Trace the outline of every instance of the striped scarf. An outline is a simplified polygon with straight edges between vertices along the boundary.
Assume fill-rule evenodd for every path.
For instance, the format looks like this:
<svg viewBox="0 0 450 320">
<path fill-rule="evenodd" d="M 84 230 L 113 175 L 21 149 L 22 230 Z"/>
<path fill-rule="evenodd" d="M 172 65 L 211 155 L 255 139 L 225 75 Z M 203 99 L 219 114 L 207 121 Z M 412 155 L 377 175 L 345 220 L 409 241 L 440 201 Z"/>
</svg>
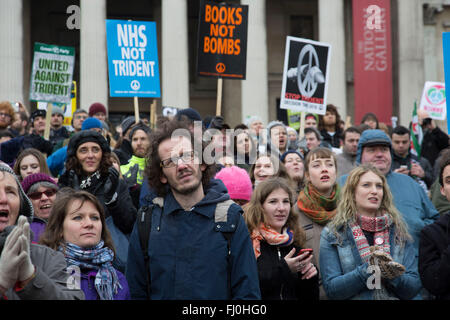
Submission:
<svg viewBox="0 0 450 320">
<path fill-rule="evenodd" d="M 65 243 L 65 246 L 60 246 L 58 250 L 64 254 L 66 261 L 68 265 L 75 265 L 82 268 L 98 270 L 94 283 L 96 290 L 101 300 L 114 300 L 114 294 L 117 294 L 118 288 L 122 288 L 119 282 L 116 271 L 112 265 L 112 262 L 114 258 L 114 252 L 108 247 L 104 247 L 104 242 L 102 239 L 95 247 L 86 249 L 70 243 Z"/>
<path fill-rule="evenodd" d="M 300 193 L 298 199 L 297 204 L 299 209 L 308 217 L 314 222 L 320 225 L 325 225 L 335 216 L 337 207 L 337 202 L 339 195 L 340 188 L 338 184 L 335 184 L 331 193 L 329 197 L 322 196 L 316 188 L 309 182 Z"/>
<path fill-rule="evenodd" d="M 280 234 L 264 224 L 262 222 L 259 228 L 252 231 L 251 238 L 254 250 L 255 256 L 257 259 L 261 255 L 260 246 L 260 241 L 264 240 L 271 245 L 275 245 L 286 246 L 290 245 L 293 241 L 293 232 L 288 228 L 283 228 L 282 233 Z"/>
<path fill-rule="evenodd" d="M 350 224 L 351 231 L 360 255 L 363 262 L 368 262 L 371 254 L 368 242 L 362 230 L 374 233 L 374 245 L 382 248 L 386 253 L 390 254 L 389 228 L 392 223 L 391 217 L 387 214 L 383 214 L 382 216 L 373 217 L 369 217 L 357 215 L 357 221 Z"/>
</svg>

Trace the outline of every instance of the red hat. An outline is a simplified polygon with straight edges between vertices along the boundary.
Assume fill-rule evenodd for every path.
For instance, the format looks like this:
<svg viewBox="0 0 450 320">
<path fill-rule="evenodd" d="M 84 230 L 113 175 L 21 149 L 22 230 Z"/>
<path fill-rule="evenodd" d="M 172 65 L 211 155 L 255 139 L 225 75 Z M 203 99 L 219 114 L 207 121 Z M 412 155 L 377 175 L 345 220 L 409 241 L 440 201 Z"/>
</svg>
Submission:
<svg viewBox="0 0 450 320">
<path fill-rule="evenodd" d="M 95 115 L 96 113 L 101 112 L 105 114 L 106 116 L 107 112 L 107 111 L 104 105 L 98 102 L 94 103 L 89 107 L 89 116 L 91 117 Z"/>
<path fill-rule="evenodd" d="M 216 174 L 215 178 L 222 180 L 227 189 L 232 200 L 237 199 L 250 201 L 252 194 L 252 184 L 249 176 L 246 170 L 233 165 L 232 167 L 226 167 L 222 169 Z"/>
</svg>

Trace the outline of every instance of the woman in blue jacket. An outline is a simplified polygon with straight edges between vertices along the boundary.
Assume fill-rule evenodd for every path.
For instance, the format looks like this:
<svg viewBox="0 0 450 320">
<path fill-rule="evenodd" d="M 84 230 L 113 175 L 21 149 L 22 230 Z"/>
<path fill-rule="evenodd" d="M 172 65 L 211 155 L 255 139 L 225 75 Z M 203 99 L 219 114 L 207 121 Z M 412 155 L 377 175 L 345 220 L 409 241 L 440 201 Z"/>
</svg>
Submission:
<svg viewBox="0 0 450 320">
<path fill-rule="evenodd" d="M 322 231 L 320 243 L 320 270 L 324 288 L 329 299 L 354 299 L 375 300 L 412 299 L 420 292 L 421 286 L 411 238 L 403 221 L 400 214 L 393 204 L 393 200 L 384 175 L 371 165 L 363 165 L 352 170 L 342 191 L 341 198 L 336 215 L 330 223 Z"/>
<path fill-rule="evenodd" d="M 110 234 L 106 227 L 104 209 L 95 196 L 85 191 L 76 191 L 71 192 L 64 192 L 59 195 L 54 203 L 47 227 L 41 238 L 41 244 L 45 245 L 64 254 L 68 267 L 73 266 L 80 269 L 80 285 L 85 295 L 86 300 L 129 300 L 130 296 L 128 284 L 124 275 L 113 267 L 112 263 L 114 258 L 114 248 Z"/>
</svg>

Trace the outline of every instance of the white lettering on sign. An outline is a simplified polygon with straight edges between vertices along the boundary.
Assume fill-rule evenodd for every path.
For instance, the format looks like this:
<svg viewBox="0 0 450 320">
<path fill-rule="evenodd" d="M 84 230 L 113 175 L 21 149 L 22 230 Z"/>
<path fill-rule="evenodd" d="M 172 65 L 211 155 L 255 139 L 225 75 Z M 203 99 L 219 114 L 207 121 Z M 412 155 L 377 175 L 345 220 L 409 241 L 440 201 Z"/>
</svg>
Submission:
<svg viewBox="0 0 450 320">
<path fill-rule="evenodd" d="M 144 25 L 139 26 L 135 25 L 131 25 L 129 24 L 125 25 L 117 24 L 117 30 L 118 42 L 119 46 L 132 46 L 146 47 L 147 43 L 147 38 L 144 32 L 145 32 L 146 26 Z M 138 43 L 138 36 L 140 40 Z"/>
<path fill-rule="evenodd" d="M 146 29 L 146 25 L 117 24 L 117 39 L 121 52 L 121 60 L 112 60 L 114 67 L 114 72 L 116 76 L 126 76 L 149 77 L 154 77 L 154 71 L 155 61 L 146 61 L 145 58 L 146 48 L 148 41 L 145 33 Z"/>
<path fill-rule="evenodd" d="M 368 28 L 368 23 L 364 24 L 363 42 L 364 62 L 364 71 L 384 71 L 388 68 L 387 55 L 387 43 L 386 20 L 386 13 L 384 8 L 380 8 L 379 28 Z M 372 14 L 367 11 L 365 11 L 364 19 L 368 19 L 370 14 Z"/>
<path fill-rule="evenodd" d="M 377 29 L 381 29 L 381 9 L 379 6 L 375 5 L 370 5 L 370 6 L 366 8 L 366 11 L 368 15 L 369 15 L 367 19 L 366 24 L 367 29 L 372 30 Z"/>
</svg>

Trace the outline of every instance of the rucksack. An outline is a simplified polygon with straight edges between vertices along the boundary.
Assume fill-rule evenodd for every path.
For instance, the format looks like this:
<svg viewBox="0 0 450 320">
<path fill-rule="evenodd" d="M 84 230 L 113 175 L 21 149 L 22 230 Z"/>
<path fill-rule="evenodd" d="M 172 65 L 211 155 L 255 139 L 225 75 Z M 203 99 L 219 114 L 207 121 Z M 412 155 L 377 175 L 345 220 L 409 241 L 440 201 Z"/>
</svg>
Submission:
<svg viewBox="0 0 450 320">
<path fill-rule="evenodd" d="M 136 220 L 139 240 L 144 260 L 146 272 L 146 280 L 147 298 L 150 299 L 150 271 L 149 264 L 148 245 L 150 236 L 152 221 L 152 213 L 153 209 L 157 204 L 162 210 L 164 199 L 160 197 L 155 197 L 151 204 L 142 206 L 138 211 Z M 228 213 L 229 208 L 235 202 L 231 200 L 227 200 L 217 204 L 214 215 L 215 226 L 214 231 L 221 232 L 227 242 L 227 280 L 228 294 L 231 295 L 231 269 L 230 265 L 231 249 L 231 242 L 232 236 L 238 225 L 240 220 L 239 215 L 235 215 L 233 219 Z M 160 226 L 158 226 L 156 231 L 160 231 Z"/>
</svg>

